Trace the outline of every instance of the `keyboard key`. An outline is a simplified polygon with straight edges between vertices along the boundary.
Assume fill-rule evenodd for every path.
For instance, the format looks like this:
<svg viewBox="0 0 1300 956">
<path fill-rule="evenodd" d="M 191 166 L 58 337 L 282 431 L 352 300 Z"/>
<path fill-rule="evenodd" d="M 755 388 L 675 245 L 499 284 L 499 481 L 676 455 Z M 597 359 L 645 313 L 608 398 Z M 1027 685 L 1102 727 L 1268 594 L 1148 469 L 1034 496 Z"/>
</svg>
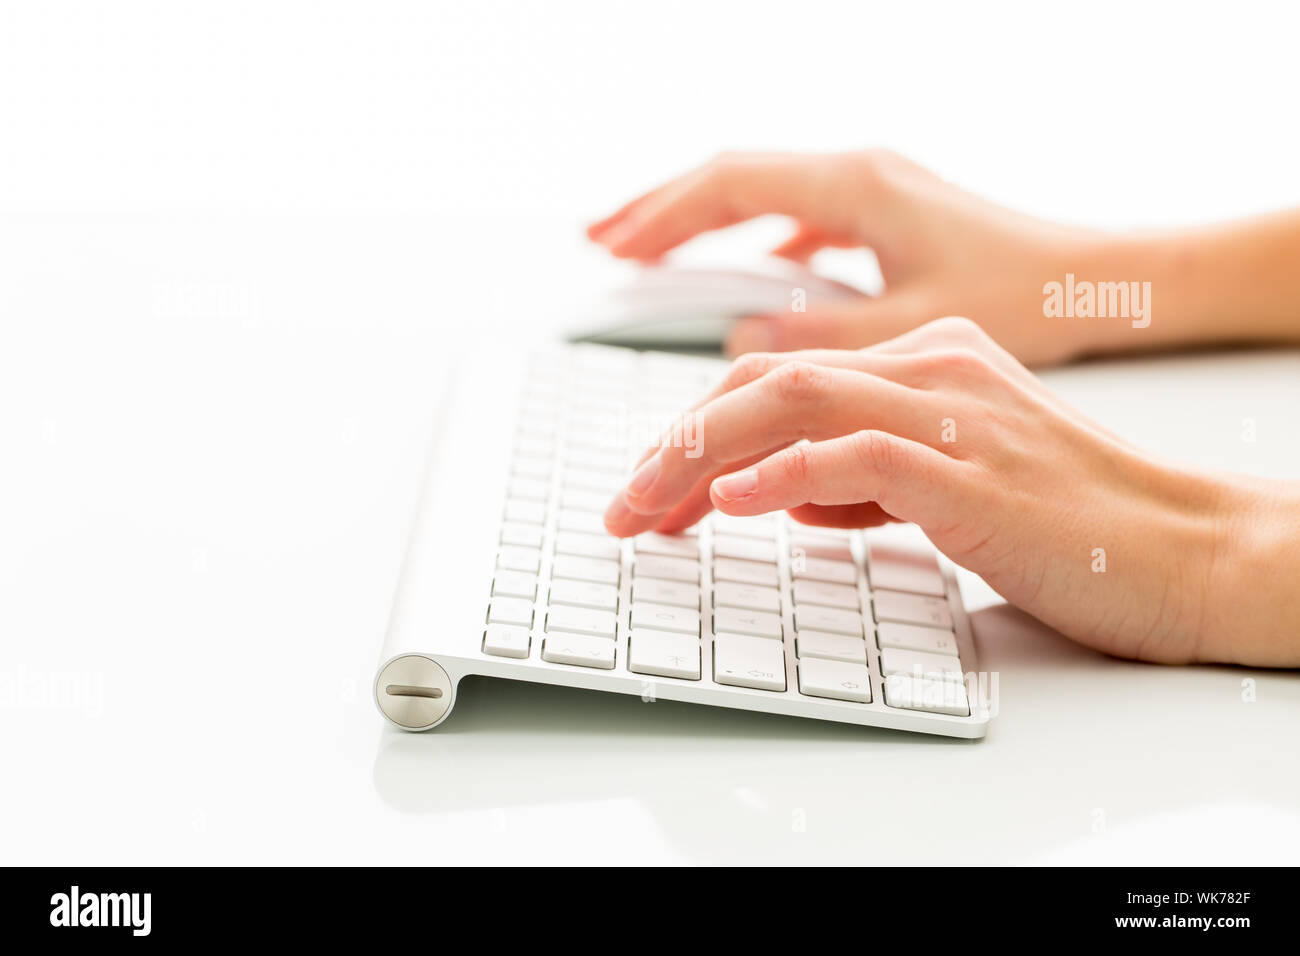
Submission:
<svg viewBox="0 0 1300 956">
<path fill-rule="evenodd" d="M 550 488 L 549 482 L 533 478 L 521 477 L 516 476 L 510 479 L 508 487 L 508 493 L 512 499 L 519 499 L 539 501 L 545 501 L 549 498 Z"/>
<path fill-rule="evenodd" d="M 618 601 L 618 589 L 613 585 L 561 579 L 552 582 L 550 593 L 550 604 L 568 605 L 612 612 L 617 611 Z"/>
<path fill-rule="evenodd" d="M 877 626 L 878 645 L 882 648 L 896 648 L 941 654 L 954 657 L 958 655 L 958 647 L 954 634 L 950 631 L 917 625 L 883 622 Z"/>
<path fill-rule="evenodd" d="M 865 665 L 867 660 L 866 654 L 867 646 L 865 641 L 860 638 L 811 630 L 796 630 L 796 650 L 799 658 L 812 657 L 850 662 Z"/>
<path fill-rule="evenodd" d="M 686 582 L 699 583 L 699 564 L 696 560 L 655 555 L 637 555 L 635 562 L 635 573 L 637 577 L 651 577 Z"/>
<path fill-rule="evenodd" d="M 523 598 L 531 602 L 536 597 L 537 585 L 537 578 L 530 573 L 498 570 L 494 577 L 492 592 L 493 597 L 510 597 Z"/>
<path fill-rule="evenodd" d="M 685 583 L 660 579 L 639 577 L 634 579 L 631 598 L 635 601 L 644 601 L 700 610 L 700 594 L 698 586 L 692 583 Z"/>
<path fill-rule="evenodd" d="M 628 670 L 635 673 L 695 680 L 701 679 L 701 659 L 699 638 L 686 635 L 633 627 L 629 642 Z"/>
<path fill-rule="evenodd" d="M 578 468 L 566 467 L 563 476 L 563 484 L 566 490 L 573 489 L 600 493 L 608 498 L 621 489 L 626 482 L 626 473 L 600 472 Z"/>
<path fill-rule="evenodd" d="M 634 630 L 639 627 L 643 627 L 690 634 L 698 637 L 700 630 L 700 616 L 698 611 L 687 608 L 640 602 L 634 602 L 631 609 L 631 625 Z"/>
<path fill-rule="evenodd" d="M 886 648 L 881 651 L 881 673 L 886 676 L 908 676 L 927 679 L 964 680 L 962 665 L 957 657 L 895 648 Z"/>
<path fill-rule="evenodd" d="M 792 535 L 790 541 L 791 559 L 796 560 L 801 554 L 804 559 L 809 557 L 848 562 L 853 561 L 851 547 L 848 541 L 823 538 L 814 538 L 803 535 Z"/>
<path fill-rule="evenodd" d="M 563 508 L 595 512 L 602 515 L 610 502 L 610 497 L 602 493 L 576 488 L 568 488 L 562 492 L 560 501 Z"/>
<path fill-rule="evenodd" d="M 603 536 L 607 535 L 604 525 L 603 517 L 600 513 L 568 509 L 561 509 L 557 518 L 557 527 L 562 531 L 571 531 Z"/>
<path fill-rule="evenodd" d="M 950 630 L 953 626 L 952 613 L 947 601 L 943 598 L 876 589 L 872 594 L 875 620 L 924 625 Z"/>
<path fill-rule="evenodd" d="M 729 607 L 777 613 L 780 611 L 780 594 L 776 588 L 725 581 L 716 583 L 714 590 L 714 602 L 716 607 Z"/>
<path fill-rule="evenodd" d="M 885 703 L 890 707 L 957 716 L 968 716 L 970 712 L 964 683 L 958 681 L 917 679 L 905 676 L 889 676 L 884 681 Z"/>
<path fill-rule="evenodd" d="M 776 524 L 774 519 L 769 515 L 741 517 L 728 515 L 721 513 L 715 513 L 712 517 L 712 522 L 715 532 L 774 540 L 776 535 Z"/>
<path fill-rule="evenodd" d="M 784 643 L 762 638 L 731 634 L 717 634 L 714 641 L 714 680 L 720 684 L 783 692 L 786 688 Z"/>
<path fill-rule="evenodd" d="M 946 595 L 946 584 L 933 553 L 928 553 L 894 544 L 868 541 L 867 572 L 873 589 L 877 588 L 941 596 Z"/>
<path fill-rule="evenodd" d="M 540 525 L 545 523 L 547 509 L 543 502 L 520 499 L 509 499 L 506 503 L 504 515 L 505 520 L 509 521 Z"/>
<path fill-rule="evenodd" d="M 506 521 L 502 526 L 500 543 L 510 545 L 517 545 L 535 548 L 541 548 L 543 536 L 543 528 L 539 525 L 520 524 Z"/>
<path fill-rule="evenodd" d="M 530 631 L 527 627 L 492 624 L 486 628 L 483 644 L 483 651 L 489 655 L 520 659 L 527 658 L 530 650 Z"/>
<path fill-rule="evenodd" d="M 855 584 L 857 578 L 855 565 L 847 561 L 839 561 L 809 556 L 796 557 L 792 555 L 791 566 L 791 576 L 795 579 L 807 579 L 847 585 Z"/>
<path fill-rule="evenodd" d="M 498 550 L 497 566 L 503 569 L 529 572 L 533 574 L 537 573 L 540 563 L 540 550 L 533 548 L 510 546 L 503 546 Z"/>
<path fill-rule="evenodd" d="M 621 553 L 621 540 L 605 534 L 597 535 L 570 531 L 557 532 L 555 549 L 557 554 L 561 554 L 616 561 Z"/>
<path fill-rule="evenodd" d="M 652 532 L 640 535 L 634 539 L 635 553 L 685 558 L 699 560 L 699 544 L 697 538 L 674 535 L 663 535 Z"/>
<path fill-rule="evenodd" d="M 620 567 L 618 561 L 583 557 L 574 555 L 558 554 L 555 558 L 552 569 L 552 577 L 617 585 L 620 577 Z"/>
<path fill-rule="evenodd" d="M 756 611 L 722 607 L 715 610 L 714 618 L 714 632 L 727 632 L 750 635 L 758 637 L 780 639 L 783 633 L 780 615 Z"/>
<path fill-rule="evenodd" d="M 870 678 L 866 667 L 860 664 L 831 660 L 810 658 L 800 660 L 798 668 L 800 693 L 809 696 L 866 703 L 871 702 Z"/>
<path fill-rule="evenodd" d="M 856 611 L 850 611 L 813 605 L 798 605 L 795 610 L 795 625 L 798 630 L 810 629 L 843 634 L 861 638 L 863 634 L 862 616 Z"/>
<path fill-rule="evenodd" d="M 793 585 L 793 597 L 796 605 L 813 604 L 850 610 L 856 610 L 860 607 L 858 591 L 855 586 L 835 584 L 812 580 L 794 580 Z"/>
<path fill-rule="evenodd" d="M 713 550 L 716 558 L 733 558 L 753 561 L 775 563 L 777 555 L 776 546 L 773 542 L 759 539 L 730 535 L 716 534 L 713 540 Z"/>
<path fill-rule="evenodd" d="M 576 634 L 557 634 L 548 635 L 543 644 L 542 660 L 552 663 L 566 664 L 603 669 L 611 669 L 615 666 L 616 643 L 605 638 L 587 637 Z"/>
<path fill-rule="evenodd" d="M 553 468 L 552 460 L 541 458 L 514 457 L 510 466 L 512 474 L 516 476 L 545 480 L 550 478 Z"/>
<path fill-rule="evenodd" d="M 549 607 L 547 614 L 546 627 L 547 632 L 562 631 L 613 639 L 616 634 L 617 619 L 615 613 L 563 605 Z"/>
<path fill-rule="evenodd" d="M 533 606 L 531 602 L 515 598 L 498 598 L 491 601 L 489 606 L 488 623 L 512 624 L 531 628 L 533 616 Z"/>
<path fill-rule="evenodd" d="M 514 453 L 520 456 L 534 458 L 547 458 L 554 454 L 554 442 L 548 438 L 524 434 L 516 438 L 514 445 Z"/>
<path fill-rule="evenodd" d="M 778 585 L 778 574 L 776 565 L 724 558 L 719 558 L 714 563 L 714 581 L 729 581 L 773 587 Z"/>
</svg>

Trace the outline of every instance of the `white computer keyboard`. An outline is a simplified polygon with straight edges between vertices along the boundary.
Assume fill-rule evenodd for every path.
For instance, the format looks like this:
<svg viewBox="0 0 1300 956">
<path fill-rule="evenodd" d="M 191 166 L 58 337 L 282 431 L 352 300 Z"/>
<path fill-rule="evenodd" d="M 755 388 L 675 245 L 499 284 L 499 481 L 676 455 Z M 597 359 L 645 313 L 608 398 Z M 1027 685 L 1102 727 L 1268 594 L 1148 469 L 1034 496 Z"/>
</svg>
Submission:
<svg viewBox="0 0 1300 956">
<path fill-rule="evenodd" d="M 447 648 L 422 654 L 456 677 L 412 677 L 394 657 L 375 685 L 382 709 L 411 707 L 418 724 L 443 702 L 384 700 L 387 689 L 451 688 L 466 673 L 480 673 L 756 710 L 969 737 L 983 736 L 989 714 L 978 692 L 973 643 L 953 576 L 923 537 L 898 529 L 839 531 L 801 526 L 783 514 L 738 518 L 715 513 L 685 534 L 616 539 L 605 532 L 601 517 L 613 494 L 623 486 L 637 457 L 725 372 L 725 362 L 584 345 L 535 352 L 528 361 L 509 442 L 505 479 L 493 527 L 482 530 L 496 539 L 491 569 L 484 568 L 479 596 L 480 622 L 472 650 L 450 638 Z M 671 437 L 685 446 L 708 439 L 686 428 Z M 473 600 L 472 595 L 447 595 L 447 600 Z"/>
</svg>

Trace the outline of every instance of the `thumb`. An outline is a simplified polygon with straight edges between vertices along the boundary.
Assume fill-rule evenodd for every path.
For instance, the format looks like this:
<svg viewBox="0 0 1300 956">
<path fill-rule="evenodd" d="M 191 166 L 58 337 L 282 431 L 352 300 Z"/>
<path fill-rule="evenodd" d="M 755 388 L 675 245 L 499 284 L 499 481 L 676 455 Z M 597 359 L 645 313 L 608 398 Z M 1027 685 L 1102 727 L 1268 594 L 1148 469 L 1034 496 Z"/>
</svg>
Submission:
<svg viewBox="0 0 1300 956">
<path fill-rule="evenodd" d="M 927 314 L 903 296 L 887 295 L 879 298 L 865 298 L 859 301 L 829 304 L 814 307 L 807 312 L 776 313 L 739 319 L 731 328 L 725 344 L 727 355 L 735 356 L 749 352 L 775 352 L 822 348 L 837 349 L 855 349 L 873 345 L 901 334 L 924 322 Z"/>
</svg>

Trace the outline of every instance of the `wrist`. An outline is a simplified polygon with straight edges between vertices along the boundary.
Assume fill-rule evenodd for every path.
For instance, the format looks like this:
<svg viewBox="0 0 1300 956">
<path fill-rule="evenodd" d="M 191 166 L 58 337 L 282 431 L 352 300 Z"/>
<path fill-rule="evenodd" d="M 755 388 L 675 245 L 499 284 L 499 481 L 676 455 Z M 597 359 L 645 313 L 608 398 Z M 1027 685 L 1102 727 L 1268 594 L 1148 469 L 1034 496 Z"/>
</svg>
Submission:
<svg viewBox="0 0 1300 956">
<path fill-rule="evenodd" d="M 1207 600 L 1200 622 L 1197 659 L 1206 662 L 1276 667 L 1300 667 L 1300 536 L 1300 488 L 1295 483 L 1234 477 L 1222 479 L 1206 586 Z"/>
</svg>

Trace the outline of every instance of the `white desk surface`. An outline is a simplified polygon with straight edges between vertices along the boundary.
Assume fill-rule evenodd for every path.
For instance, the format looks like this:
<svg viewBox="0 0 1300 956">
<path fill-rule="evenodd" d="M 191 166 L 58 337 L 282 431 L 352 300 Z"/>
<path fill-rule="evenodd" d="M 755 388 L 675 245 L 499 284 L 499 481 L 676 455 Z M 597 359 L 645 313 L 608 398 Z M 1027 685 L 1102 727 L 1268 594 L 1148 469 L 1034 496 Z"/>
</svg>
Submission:
<svg viewBox="0 0 1300 956">
<path fill-rule="evenodd" d="M 1300 674 L 1213 667 L 1166 668 L 1115 661 L 1076 646 L 1000 602 L 976 579 L 963 580 L 984 667 L 1000 672 L 1001 709 L 986 740 L 974 743 L 480 679 L 466 683 L 450 723 L 429 735 L 405 735 L 384 725 L 368 695 L 430 424 L 439 368 L 466 333 L 545 334 L 548 320 L 614 271 L 565 224 L 399 220 L 96 219 L 9 217 L 0 224 L 0 488 L 0 862 L 45 864 L 451 862 L 1221 863 L 1294 862 L 1300 849 Z M 1048 375 L 1066 396 L 1115 430 L 1185 462 L 1279 475 L 1300 475 L 1300 352 L 1278 351 L 1160 358 L 1090 365 Z M 1255 442 L 1241 440 L 1246 418 L 1254 419 Z"/>
</svg>

